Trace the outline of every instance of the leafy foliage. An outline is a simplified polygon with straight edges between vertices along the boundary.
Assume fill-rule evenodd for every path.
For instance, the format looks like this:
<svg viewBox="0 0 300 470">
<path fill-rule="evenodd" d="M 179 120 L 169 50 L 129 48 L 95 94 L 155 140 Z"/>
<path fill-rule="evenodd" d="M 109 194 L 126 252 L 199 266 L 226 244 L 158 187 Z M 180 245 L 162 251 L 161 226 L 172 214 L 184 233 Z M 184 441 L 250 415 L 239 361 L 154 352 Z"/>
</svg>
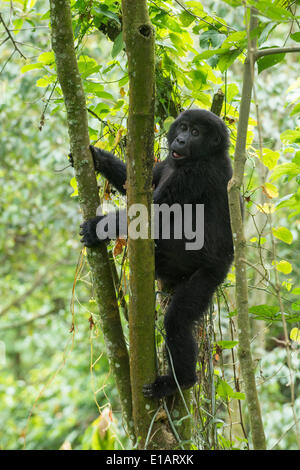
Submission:
<svg viewBox="0 0 300 470">
<path fill-rule="evenodd" d="M 4 334 L 0 343 L 1 397 L 0 415 L 5 431 L 1 437 L 1 447 L 7 449 L 22 448 L 24 440 L 28 449 L 48 449 L 67 448 L 100 449 L 128 447 L 129 443 L 118 417 L 118 399 L 105 355 L 96 308 L 91 292 L 89 274 L 80 264 L 80 248 L 77 235 L 79 222 L 76 182 L 70 169 L 66 169 L 68 149 L 64 108 L 49 37 L 49 8 L 47 2 L 13 2 L 13 14 L 10 24 L 9 3 L 5 3 L 3 17 L 28 60 L 23 60 L 10 39 L 2 42 L 1 89 L 4 99 L 0 106 L 1 120 L 1 225 L 1 288 L 3 300 L 0 313 L 0 328 Z M 300 99 L 297 56 L 284 53 L 262 57 L 258 62 L 255 103 L 260 111 L 258 116 L 253 105 L 247 139 L 247 164 L 244 184 L 245 220 L 247 242 L 250 312 L 264 420 L 269 448 L 296 449 L 295 431 L 290 403 L 289 386 L 299 393 L 299 366 L 296 354 L 299 344 L 300 303 L 299 224 L 300 202 L 300 130 L 298 126 Z M 156 31 L 156 126 L 155 159 L 165 158 L 165 133 L 180 111 L 191 106 L 210 108 L 213 95 L 220 88 L 225 94 L 222 116 L 230 129 L 233 152 L 241 94 L 241 72 L 248 42 L 243 1 L 227 0 L 223 2 L 158 0 L 149 4 L 150 17 Z M 128 102 L 128 77 L 122 33 L 121 2 L 113 0 L 95 1 L 79 0 L 72 2 L 73 24 L 80 73 L 83 80 L 89 117 L 90 138 L 93 143 L 125 157 Z M 200 448 L 248 448 L 247 424 L 233 425 L 241 420 L 240 409 L 244 408 L 244 396 L 236 366 L 235 306 L 231 303 L 236 274 L 233 269 L 217 297 L 211 322 L 198 335 L 202 347 L 199 358 L 200 383 L 194 394 L 194 445 Z M 255 5 L 259 12 L 257 34 L 259 49 L 298 45 L 299 41 L 297 2 L 289 5 L 285 2 L 248 0 L 248 5 Z M 120 303 L 125 314 L 128 295 L 128 269 L 124 244 L 119 242 L 119 247 L 113 247 L 119 281 Z M 124 204 L 100 177 L 100 191 L 104 199 L 117 205 Z M 283 318 L 287 323 L 291 342 L 292 366 L 288 366 L 287 351 L 283 343 Z M 300 413 L 300 400 L 295 392 L 295 410 Z M 76 291 L 71 291 L 75 279 Z"/>
</svg>

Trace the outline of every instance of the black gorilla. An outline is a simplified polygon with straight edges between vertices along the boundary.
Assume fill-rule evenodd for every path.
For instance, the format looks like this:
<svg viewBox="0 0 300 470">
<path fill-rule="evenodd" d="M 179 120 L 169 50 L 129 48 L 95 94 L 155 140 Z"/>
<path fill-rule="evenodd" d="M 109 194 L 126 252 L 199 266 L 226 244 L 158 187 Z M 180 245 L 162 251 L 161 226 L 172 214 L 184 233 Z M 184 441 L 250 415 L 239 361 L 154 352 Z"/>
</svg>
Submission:
<svg viewBox="0 0 300 470">
<path fill-rule="evenodd" d="M 177 390 L 172 371 L 173 366 L 177 380 L 182 388 L 190 388 L 196 381 L 197 346 L 193 334 L 193 325 L 206 311 L 217 286 L 224 281 L 233 259 L 233 247 L 227 195 L 227 185 L 232 175 L 231 163 L 228 156 L 229 138 L 227 129 L 222 120 L 211 112 L 205 110 L 195 109 L 183 112 L 173 123 L 168 133 L 169 155 L 165 160 L 157 164 L 153 170 L 154 204 L 191 204 L 193 208 L 198 204 L 204 204 L 204 244 L 202 249 L 186 250 L 186 238 L 176 239 L 171 227 L 171 239 L 156 239 L 155 257 L 156 277 L 172 287 L 174 292 L 165 317 L 166 342 L 171 359 L 168 375 L 158 376 L 154 383 L 145 385 L 143 389 L 145 396 L 159 398 L 172 394 Z M 121 193 L 125 195 L 126 165 L 110 153 L 91 146 L 96 171 L 106 177 Z M 81 227 L 82 241 L 87 246 L 93 246 L 101 242 L 96 234 L 97 222 L 108 216 L 100 216 L 85 222 Z"/>
</svg>

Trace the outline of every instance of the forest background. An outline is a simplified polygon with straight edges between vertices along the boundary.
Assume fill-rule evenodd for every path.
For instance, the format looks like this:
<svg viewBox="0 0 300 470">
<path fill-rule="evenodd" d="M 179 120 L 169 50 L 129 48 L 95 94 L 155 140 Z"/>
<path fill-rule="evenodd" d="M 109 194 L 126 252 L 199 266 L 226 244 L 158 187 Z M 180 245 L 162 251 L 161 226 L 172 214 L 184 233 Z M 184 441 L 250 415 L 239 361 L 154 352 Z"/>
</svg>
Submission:
<svg viewBox="0 0 300 470">
<path fill-rule="evenodd" d="M 68 165 L 69 148 L 65 110 L 50 43 L 49 4 L 45 0 L 1 3 L 0 45 L 1 141 L 1 226 L 0 393 L 0 445 L 2 449 L 92 449 L 132 448 L 122 422 L 119 399 L 107 359 L 88 267 L 79 241 L 78 230 L 81 219 L 73 170 Z M 300 131 L 297 127 L 300 109 L 299 52 L 266 56 L 258 60 L 247 140 L 247 159 L 243 189 L 251 333 L 256 379 L 268 449 L 296 449 L 299 444 L 298 422 L 300 414 L 299 382 L 300 304 L 299 295 Z M 183 109 L 194 106 L 210 109 L 214 93 L 221 89 L 225 96 L 221 115 L 230 129 L 233 155 L 241 94 L 243 64 L 247 45 L 247 17 L 244 3 L 237 0 L 213 1 L 148 1 L 150 18 L 156 32 L 156 88 L 155 159 L 165 158 L 165 134 L 175 116 Z M 72 1 L 72 18 L 79 68 L 86 94 L 91 142 L 124 157 L 126 148 L 126 118 L 128 110 L 128 82 L 127 63 L 121 30 L 120 1 Z M 247 449 L 249 428 L 245 399 L 236 352 L 237 346 L 236 315 L 234 293 L 235 273 L 234 267 L 218 293 L 209 322 L 212 370 L 206 368 L 193 399 L 193 445 L 198 448 L 231 448 Z M 246 2 L 259 10 L 258 41 L 259 50 L 276 47 L 296 48 L 300 40 L 298 2 L 274 1 Z M 123 246 L 111 244 L 121 282 L 125 300 L 128 300 L 128 269 Z M 99 177 L 100 195 L 118 205 L 124 202 Z M 209 358 L 199 353 L 199 370 Z M 206 419 L 213 407 L 213 420 Z M 123 320 L 125 335 L 127 326 L 125 316 Z"/>
</svg>

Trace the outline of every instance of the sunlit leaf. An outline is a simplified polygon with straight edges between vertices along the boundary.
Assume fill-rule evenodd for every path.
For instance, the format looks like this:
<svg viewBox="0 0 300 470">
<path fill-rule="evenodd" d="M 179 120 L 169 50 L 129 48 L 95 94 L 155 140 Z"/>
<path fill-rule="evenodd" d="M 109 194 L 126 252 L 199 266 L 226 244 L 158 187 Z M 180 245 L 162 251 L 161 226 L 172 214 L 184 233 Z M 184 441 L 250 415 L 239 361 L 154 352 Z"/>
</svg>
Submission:
<svg viewBox="0 0 300 470">
<path fill-rule="evenodd" d="M 300 343 L 300 329 L 299 329 L 295 327 L 295 328 L 292 329 L 290 333 L 290 339 L 291 339 L 296 342 L 299 343 Z"/>
<path fill-rule="evenodd" d="M 270 183 L 265 183 L 262 187 L 263 191 L 266 195 L 268 198 L 272 199 L 278 197 L 279 193 L 277 187 L 274 185 Z"/>
<path fill-rule="evenodd" d="M 39 63 L 32 63 L 34 64 L 29 64 L 25 65 L 21 68 L 21 72 L 22 74 L 32 70 L 40 69 L 44 67 L 43 64 Z"/>
<path fill-rule="evenodd" d="M 293 236 L 289 229 L 285 228 L 287 227 L 283 227 L 275 228 L 273 226 L 272 231 L 274 236 L 284 242 L 288 244 L 291 244 L 293 240 Z"/>
<path fill-rule="evenodd" d="M 291 263 L 285 260 L 281 260 L 278 264 L 277 262 L 275 266 L 277 270 L 278 271 L 284 274 L 288 274 L 292 272 L 292 268 L 293 270 Z"/>
</svg>

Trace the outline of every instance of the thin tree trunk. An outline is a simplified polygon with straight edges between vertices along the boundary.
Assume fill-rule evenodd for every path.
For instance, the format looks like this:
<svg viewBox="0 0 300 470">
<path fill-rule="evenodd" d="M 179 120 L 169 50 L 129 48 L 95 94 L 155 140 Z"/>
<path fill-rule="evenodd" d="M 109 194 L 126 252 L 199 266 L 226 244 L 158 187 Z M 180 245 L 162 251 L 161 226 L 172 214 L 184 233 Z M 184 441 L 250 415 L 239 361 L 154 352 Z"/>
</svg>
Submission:
<svg viewBox="0 0 300 470">
<path fill-rule="evenodd" d="M 123 18 L 123 31 L 128 61 L 129 85 L 129 105 L 127 159 L 127 202 L 128 212 L 134 204 L 142 204 L 147 210 L 147 214 L 141 225 L 140 230 L 146 229 L 146 238 L 134 240 L 129 231 L 128 244 L 130 275 L 129 323 L 130 353 L 130 367 L 134 425 L 139 448 L 144 448 L 153 415 L 157 405 L 156 401 L 145 398 L 142 391 L 143 385 L 154 381 L 156 376 L 155 333 L 155 279 L 154 256 L 154 241 L 150 236 L 151 223 L 152 183 L 154 128 L 155 73 L 154 64 L 154 30 L 150 22 L 146 0 L 122 0 Z M 149 448 L 164 446 L 163 442 L 159 442 L 154 438 L 147 442 Z M 130 215 L 127 223 L 130 225 Z"/>
<path fill-rule="evenodd" d="M 63 93 L 67 114 L 67 119 L 71 150 L 73 156 L 81 209 L 85 220 L 96 215 L 96 210 L 99 204 L 99 198 L 92 156 L 89 149 L 89 139 L 87 114 L 85 98 L 80 75 L 78 69 L 74 45 L 70 5 L 70 0 L 50 0 L 51 16 L 52 46 L 54 51 L 58 77 Z M 100 313 L 101 324 L 111 368 L 115 377 L 123 412 L 124 419 L 127 425 L 130 434 L 134 439 L 134 433 L 132 423 L 131 390 L 129 379 L 129 359 L 121 325 L 118 307 L 108 255 L 105 245 L 103 244 L 98 247 L 86 251 L 92 274 L 94 287 Z"/>
<path fill-rule="evenodd" d="M 244 170 L 246 158 L 246 141 L 253 83 L 254 71 L 254 52 L 256 45 L 256 39 L 249 39 L 248 55 L 244 63 L 243 84 L 238 126 L 236 147 L 234 157 L 234 169 L 233 176 L 228 186 L 228 194 L 235 255 L 236 283 L 236 290 L 235 292 L 236 300 L 239 346 L 238 352 L 248 409 L 251 432 L 254 450 L 265 449 L 266 445 L 259 401 L 256 387 L 254 367 L 250 345 L 250 328 L 248 312 L 248 289 L 246 268 L 243 260 L 246 258 L 246 244 L 244 236 L 244 232 L 242 216 L 240 206 L 240 191 L 243 181 Z M 249 38 L 251 32 L 255 29 L 257 22 L 253 11 L 251 11 Z"/>
</svg>

